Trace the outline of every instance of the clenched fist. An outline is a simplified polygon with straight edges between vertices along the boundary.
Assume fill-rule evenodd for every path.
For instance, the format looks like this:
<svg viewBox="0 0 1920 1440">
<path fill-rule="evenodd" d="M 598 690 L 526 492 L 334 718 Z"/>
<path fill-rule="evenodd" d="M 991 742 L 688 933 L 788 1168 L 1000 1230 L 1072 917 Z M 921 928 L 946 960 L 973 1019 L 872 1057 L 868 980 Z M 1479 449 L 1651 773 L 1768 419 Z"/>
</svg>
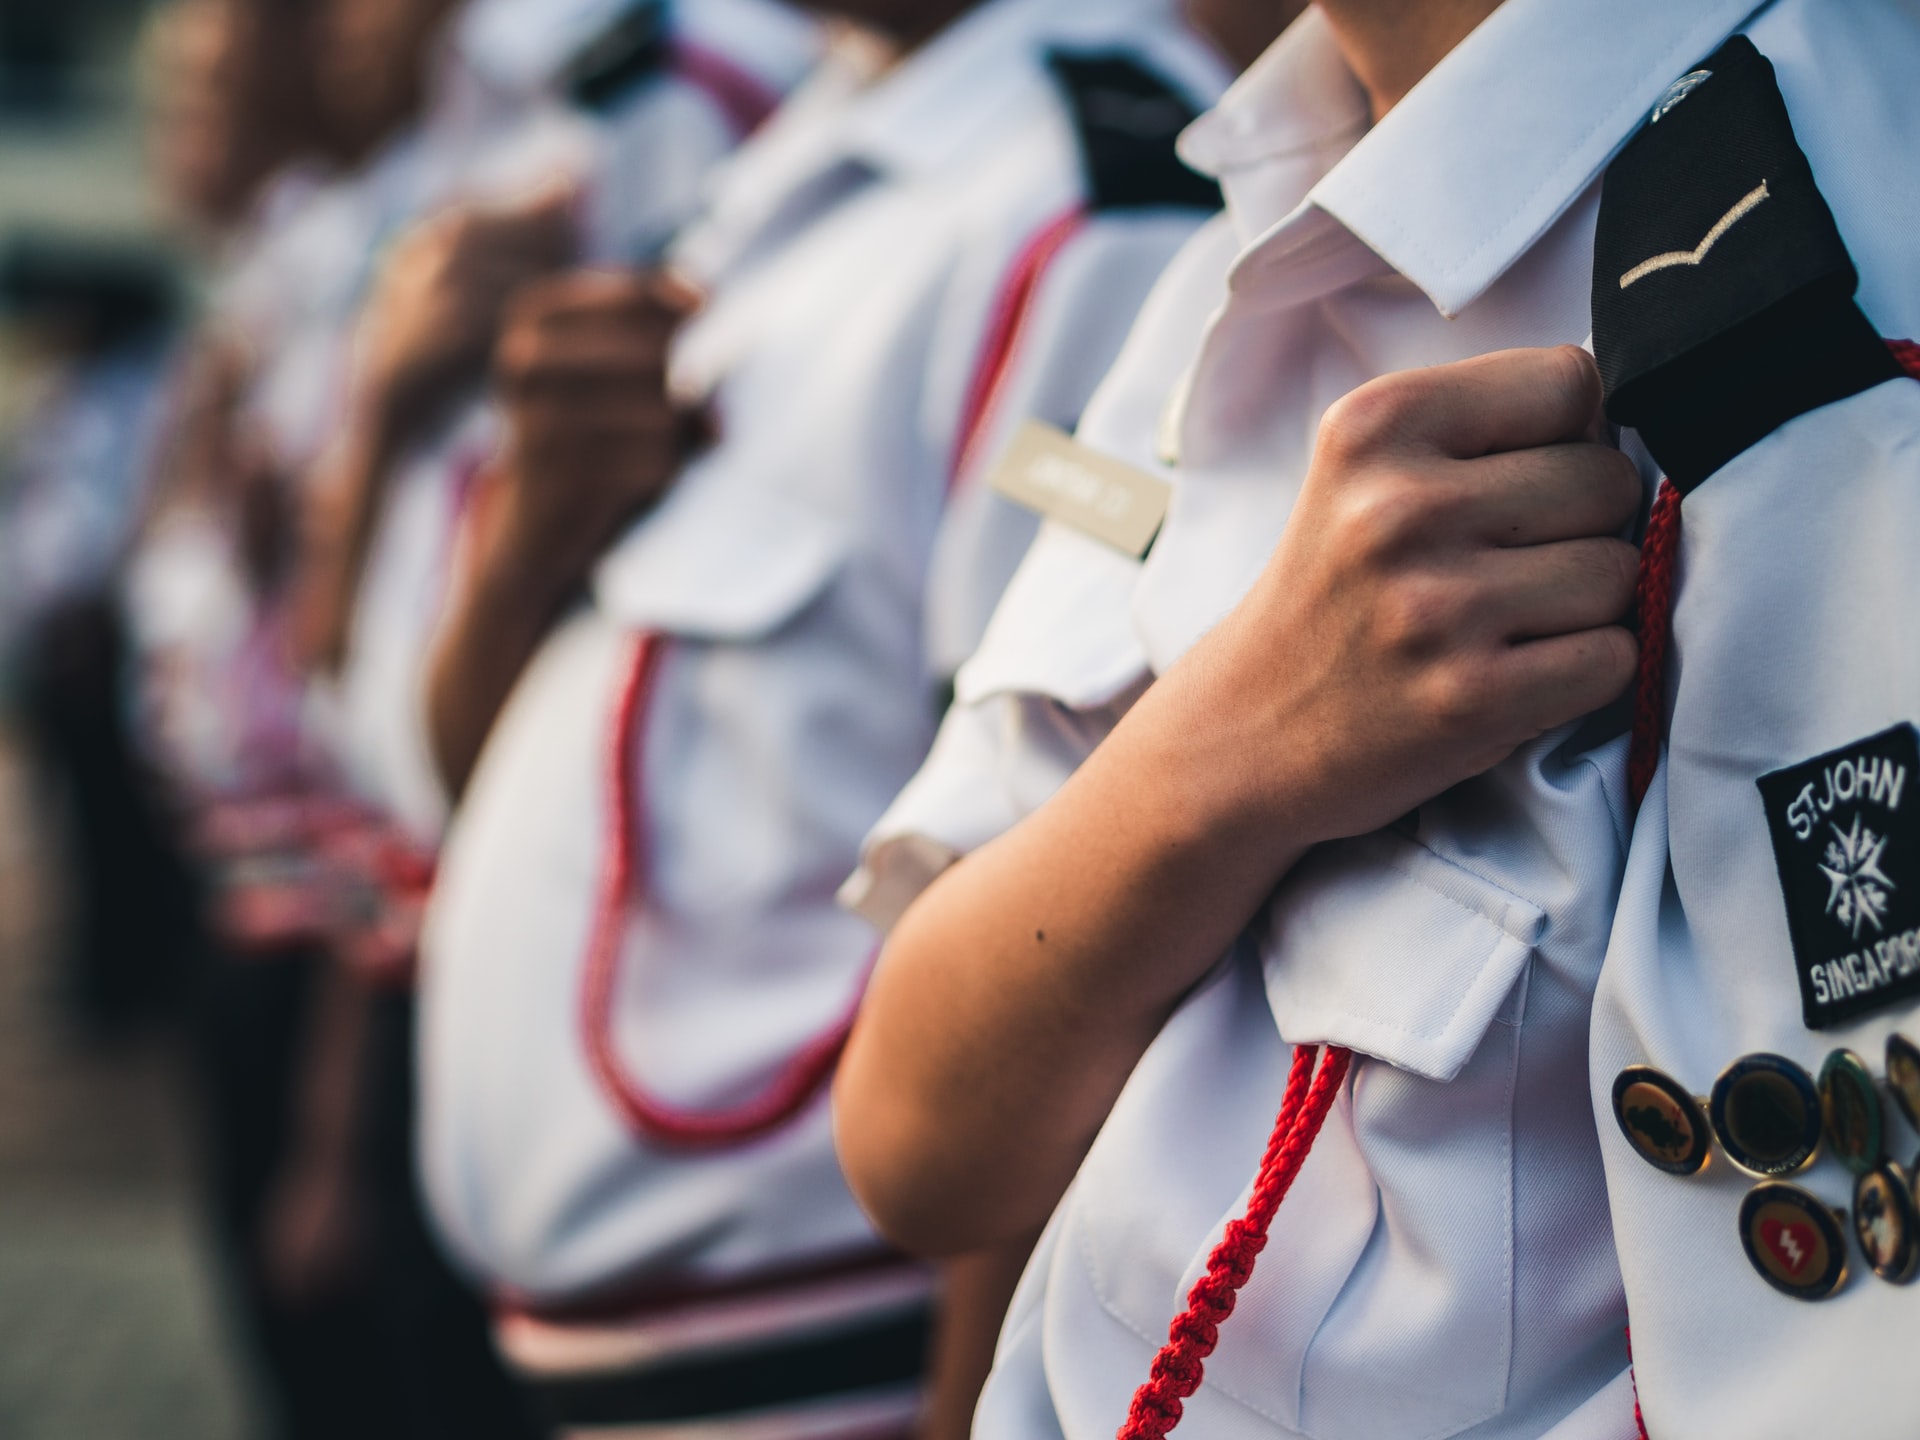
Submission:
<svg viewBox="0 0 1920 1440">
<path fill-rule="evenodd" d="M 514 206 L 453 208 L 423 222 L 397 243 L 383 267 L 357 336 L 356 375 L 359 398 L 388 436 L 410 439 L 440 420 L 450 404 L 483 380 L 508 299 L 523 286 L 567 263 L 574 246 L 573 202 L 567 191 L 555 190 Z"/>
<path fill-rule="evenodd" d="M 674 332 L 700 301 L 689 285 L 663 273 L 576 272 L 531 286 L 514 302 L 495 358 L 497 389 L 507 420 L 507 437 L 489 520 L 489 547 L 512 552 L 514 566 L 545 602 L 555 600 L 581 581 L 592 564 L 630 521 L 663 493 L 702 434 L 700 418 L 677 407 L 667 390 L 668 351 Z"/>
<path fill-rule="evenodd" d="M 1631 680 L 1637 647 L 1624 622 L 1631 603 L 1638 552 L 1618 536 L 1635 514 L 1643 491 L 1633 462 L 1606 444 L 1598 372 L 1586 352 L 1567 348 L 1505 352 L 1374 380 L 1328 409 L 1301 495 L 1278 548 L 1250 594 L 1196 656 L 1213 707 L 1241 726 L 1247 797 L 1284 789 L 1288 814 L 1312 813 L 1316 839 L 1365 832 L 1503 759 L 1520 745 L 1617 698 Z"/>
</svg>

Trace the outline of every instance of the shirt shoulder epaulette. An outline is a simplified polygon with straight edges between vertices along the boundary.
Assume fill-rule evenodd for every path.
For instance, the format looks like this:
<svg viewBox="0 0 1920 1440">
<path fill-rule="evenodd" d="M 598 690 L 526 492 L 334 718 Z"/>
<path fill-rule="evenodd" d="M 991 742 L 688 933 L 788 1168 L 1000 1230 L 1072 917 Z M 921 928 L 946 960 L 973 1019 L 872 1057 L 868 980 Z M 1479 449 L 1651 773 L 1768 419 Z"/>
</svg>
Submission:
<svg viewBox="0 0 1920 1440">
<path fill-rule="evenodd" d="M 1085 53 L 1050 51 L 1046 61 L 1066 100 L 1078 136 L 1090 207 L 1096 211 L 1169 207 L 1216 211 L 1223 203 L 1219 185 L 1185 166 L 1176 153 L 1177 138 L 1198 113 L 1185 96 L 1133 56 L 1122 52 Z"/>
<path fill-rule="evenodd" d="M 1744 35 L 1736 35 L 1697 68 L 1676 81 L 1605 174 L 1596 233 L 1592 297 L 1593 339 L 1611 420 L 1636 429 L 1671 481 L 1683 494 L 1793 418 L 1896 377 L 1901 371 L 1854 298 L 1859 276 L 1795 133 L 1772 65 Z"/>
<path fill-rule="evenodd" d="M 593 113 L 607 112 L 639 84 L 663 70 L 669 51 L 668 20 L 664 0 L 636 0 L 622 8 L 615 19 L 577 52 L 560 77 L 560 89 L 572 102 Z"/>
</svg>

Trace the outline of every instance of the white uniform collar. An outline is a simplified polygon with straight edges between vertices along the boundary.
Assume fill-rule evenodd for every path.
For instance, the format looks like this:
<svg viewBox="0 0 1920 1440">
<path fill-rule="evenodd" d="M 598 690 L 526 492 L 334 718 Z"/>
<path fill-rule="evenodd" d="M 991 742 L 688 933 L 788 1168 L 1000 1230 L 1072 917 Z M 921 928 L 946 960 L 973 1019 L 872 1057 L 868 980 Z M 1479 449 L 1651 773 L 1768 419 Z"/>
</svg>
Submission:
<svg viewBox="0 0 1920 1440">
<path fill-rule="evenodd" d="M 1045 44 L 1071 45 L 1083 34 L 1090 44 L 1112 47 L 1120 18 L 1168 12 L 1174 0 L 989 0 L 877 78 L 868 80 L 856 58 L 833 52 L 768 127 L 722 171 L 704 221 L 689 231 L 675 250 L 676 263 L 708 281 L 749 251 L 762 232 L 794 219 L 794 209 L 844 195 L 844 186 L 821 183 L 830 174 L 947 180 L 958 157 L 974 152 L 994 129 L 1033 123 L 1033 105 L 1021 102 L 1046 82 L 1037 64 L 1011 64 L 1012 56 L 1037 57 Z"/>
<path fill-rule="evenodd" d="M 1170 0 L 988 0 L 878 80 L 849 119 L 847 142 L 852 155 L 886 174 L 937 175 L 989 128 L 1018 118 L 1005 101 L 1029 75 L 1005 63 L 1009 50 L 1052 43 L 1071 47 L 1078 29 L 1110 47 L 1116 19 L 1129 13 L 1169 9 Z"/>
<path fill-rule="evenodd" d="M 1184 139 L 1188 162 L 1222 179 L 1239 223 L 1259 238 L 1235 268 L 1234 289 L 1279 290 L 1294 304 L 1389 266 L 1418 286 L 1445 316 L 1461 313 L 1503 275 L 1590 185 L 1671 81 L 1711 51 L 1758 8 L 1753 0 L 1507 0 L 1376 125 L 1366 130 L 1365 99 L 1317 9 L 1307 12 Z M 1466 164 L 1436 163 L 1432 138 L 1438 134 Z"/>
</svg>

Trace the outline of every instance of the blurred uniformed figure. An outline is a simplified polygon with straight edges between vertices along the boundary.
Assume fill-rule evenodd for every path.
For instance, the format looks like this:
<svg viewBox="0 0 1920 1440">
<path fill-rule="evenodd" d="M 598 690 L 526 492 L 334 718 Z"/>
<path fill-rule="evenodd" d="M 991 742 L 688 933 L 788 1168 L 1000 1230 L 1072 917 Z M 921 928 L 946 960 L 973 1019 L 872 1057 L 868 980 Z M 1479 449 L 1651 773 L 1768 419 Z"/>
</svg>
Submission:
<svg viewBox="0 0 1920 1440">
<path fill-rule="evenodd" d="M 0 468 L 0 694 L 25 722 L 33 760 L 59 811 L 71 913 L 59 958 L 63 996 L 83 1023 L 108 1031 L 151 1018 L 178 995 L 191 928 L 190 890 L 131 736 L 123 683 L 126 630 L 115 599 L 117 573 L 138 521 L 149 464 L 162 430 L 176 331 L 177 282 L 161 257 L 125 247 L 77 244 L 68 236 L 26 234 L 0 252 L 0 305 L 17 355 L 38 373 Z"/>
<path fill-rule="evenodd" d="M 497 354 L 507 438 L 471 502 L 453 611 L 443 623 L 429 691 L 429 734 L 459 802 L 430 905 L 422 955 L 424 1167 L 437 1218 L 455 1248 L 501 1295 L 500 1343 L 565 1433 L 848 1437 L 905 1434 L 914 1422 L 928 1319 L 926 1273 L 883 1247 L 845 1190 L 832 1155 L 824 1090 L 874 947 L 870 932 L 832 902 L 861 834 L 920 758 L 957 665 L 1031 534 L 1032 520 L 982 486 L 987 461 L 1024 414 L 1071 424 L 1155 274 L 1219 196 L 1174 160 L 1171 137 L 1226 78 L 1219 54 L 1164 0 L 833 5 L 863 25 L 720 174 L 709 209 L 670 251 L 671 272 L 583 272 L 540 285 L 515 305 Z"/>
<path fill-rule="evenodd" d="M 553 6 L 491 0 L 465 13 L 459 35 L 477 59 L 530 83 L 528 46 L 544 36 L 548 49 L 545 104 L 528 108 L 521 131 L 501 136 L 504 149 L 564 126 L 576 133 L 577 160 L 540 178 L 543 189 L 520 201 L 456 205 L 430 218 L 400 240 L 362 314 L 353 401 L 323 469 L 303 581 L 303 647 L 314 666 L 338 675 L 338 747 L 349 790 L 389 819 L 397 842 L 429 854 L 446 819 L 446 803 L 426 745 L 423 698 L 425 656 L 453 570 L 454 543 L 478 473 L 498 446 L 498 415 L 481 384 L 503 309 L 514 289 L 563 258 L 584 254 L 624 262 L 637 253 L 653 254 L 696 211 L 712 167 L 752 130 L 811 62 L 817 41 L 812 24 L 771 0 L 687 0 L 676 6 L 587 4 L 598 24 L 563 51 L 553 41 Z"/>
<path fill-rule="evenodd" d="M 659 7 L 584 0 L 562 5 L 489 0 L 455 11 L 435 0 L 404 6 L 328 0 L 317 15 L 314 66 L 344 171 L 292 197 L 229 268 L 208 329 L 224 385 L 224 409 L 206 453 L 184 456 L 191 476 L 156 525 L 134 585 L 156 623 L 147 671 L 160 744 L 198 815 L 227 953 L 202 1006 L 227 1223 L 300 1433 L 526 1434 L 515 1396 L 501 1393 L 478 1310 L 435 1256 L 415 1201 L 411 1155 L 410 926 L 431 859 L 388 837 L 389 792 L 363 783 L 330 684 L 309 682 L 295 662 L 314 658 L 311 592 L 345 610 L 353 576 L 310 576 L 310 537 L 326 539 L 343 487 L 373 502 L 387 467 L 444 443 L 443 426 L 481 373 L 504 295 L 570 253 L 573 194 L 595 167 L 642 163 L 650 174 L 619 193 L 637 223 L 687 209 L 704 172 L 804 58 L 795 23 L 757 5 L 688 4 L 707 24 L 666 27 Z M 317 1332 L 336 1321 L 355 1336 L 354 1354 Z M 452 208 L 412 241 L 398 238 L 422 216 Z M 656 84 L 668 69 L 697 81 Z"/>
<path fill-rule="evenodd" d="M 1916 1320 L 1914 1166 L 1920 1143 L 1920 929 L 1919 654 L 1903 622 L 1915 605 L 1911 547 L 1920 526 L 1920 370 L 1911 341 L 1920 331 L 1920 180 L 1906 161 L 1920 138 L 1906 93 L 1920 56 L 1920 9 L 1905 3 L 1854 5 L 1782 0 L 1748 17 L 1742 4 L 1710 7 L 1733 41 L 1702 52 L 1612 168 L 1601 208 L 1594 278 L 1594 345 L 1609 386 L 1609 410 L 1664 477 L 1645 548 L 1640 606 L 1646 659 L 1635 703 L 1635 790 L 1645 786 L 1595 1008 L 1591 1078 L 1647 1432 L 1656 1437 L 1902 1436 L 1911 1433 L 1920 1383 L 1903 1345 Z"/>
<path fill-rule="evenodd" d="M 1623 1289 L 1607 1180 L 1587 1091 L 1591 1010 L 1625 862 L 1631 804 L 1624 691 L 1638 653 L 1625 627 L 1636 563 L 1630 535 L 1657 478 L 1641 447 L 1610 444 L 1599 368 L 1578 347 L 1636 260 L 1678 277 L 1710 276 L 1715 244 L 1736 245 L 1755 174 L 1694 230 L 1615 267 L 1595 231 L 1610 166 L 1674 92 L 1755 9 L 1748 0 L 1683 7 L 1556 0 L 1407 9 L 1421 21 L 1382 31 L 1370 6 L 1322 0 L 1183 139 L 1183 153 L 1224 181 L 1229 212 L 1174 262 L 1082 428 L 1079 467 L 1095 487 L 1117 458 L 1166 506 L 1158 537 L 1121 550 L 1082 505 L 1057 503 L 972 661 L 930 761 L 875 831 L 848 899 L 897 924 L 843 1066 L 836 1105 L 848 1174 L 890 1233 L 930 1251 L 1021 1241 L 1047 1222 L 1008 1319 L 975 1433 L 998 1440 L 1123 1436 L 1532 1437 L 1626 1440 L 1637 1432 Z M 1684 1390 L 1717 1342 L 1692 1308 L 1703 1250 L 1680 1251 L 1651 1187 L 1642 1232 L 1666 1237 L 1643 1283 L 1682 1324 L 1662 1332 L 1672 1388 Z M 1778 4 L 1751 23 L 1814 73 L 1855 74 L 1855 59 L 1913 18 L 1902 6 L 1867 7 L 1849 29 Z M 1640 218 L 1689 195 L 1753 143 L 1745 128 L 1620 202 Z M 1704 1407 L 1662 1434 L 1785 1434 L 1750 1406 L 1724 1431 Z M 1700 1045 L 1692 980 L 1651 1032 Z M 1776 1301 L 1762 1285 L 1729 1304 L 1758 1319 Z M 1719 983 L 1731 1008 L 1754 993 L 1730 971 Z M 1788 1387 L 1785 1330 L 1766 1383 Z M 1729 1352 L 1721 1400 L 1750 1381 Z"/>
</svg>

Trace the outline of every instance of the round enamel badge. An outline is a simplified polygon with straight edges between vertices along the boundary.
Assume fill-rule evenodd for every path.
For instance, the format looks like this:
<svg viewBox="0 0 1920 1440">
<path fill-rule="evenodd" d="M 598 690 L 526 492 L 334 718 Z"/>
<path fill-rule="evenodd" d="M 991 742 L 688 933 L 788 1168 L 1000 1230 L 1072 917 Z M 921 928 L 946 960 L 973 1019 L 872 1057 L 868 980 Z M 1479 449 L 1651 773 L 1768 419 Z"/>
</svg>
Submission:
<svg viewBox="0 0 1920 1440">
<path fill-rule="evenodd" d="M 1884 1155 L 1883 1109 L 1874 1079 L 1861 1056 L 1842 1048 L 1831 1053 L 1822 1066 L 1818 1086 L 1826 1139 L 1837 1159 L 1856 1176 L 1866 1175 L 1878 1166 Z"/>
<path fill-rule="evenodd" d="M 1911 1126 L 1920 1131 L 1920 1049 L 1902 1035 L 1894 1032 L 1887 1038 L 1885 1054 L 1886 1075 L 1890 1091 L 1898 1107 Z"/>
<path fill-rule="evenodd" d="M 1649 1066 L 1631 1066 L 1619 1073 L 1612 1092 L 1613 1109 L 1622 1133 L 1638 1155 L 1649 1164 L 1667 1173 L 1684 1176 L 1696 1174 L 1706 1165 L 1710 1154 L 1710 1130 L 1698 1102 L 1684 1087 L 1663 1072 Z"/>
<path fill-rule="evenodd" d="M 1893 1283 L 1906 1283 L 1920 1266 L 1920 1219 L 1909 1180 L 1897 1165 L 1889 1163 L 1861 1176 L 1855 1185 L 1853 1215 L 1855 1234 L 1868 1265 L 1878 1277 Z"/>
<path fill-rule="evenodd" d="M 1795 1173 L 1810 1164 L 1819 1149 L 1822 1125 L 1819 1091 L 1805 1069 L 1783 1056 L 1763 1053 L 1737 1059 L 1715 1082 L 1708 1105 L 1712 1128 L 1729 1158 L 1741 1169 L 1757 1176 L 1776 1177 Z"/>
<path fill-rule="evenodd" d="M 1794 1185 L 1768 1181 L 1752 1189 L 1741 1206 L 1739 1221 L 1743 1246 L 1754 1269 L 1773 1287 L 1792 1298 L 1811 1301 L 1828 1298 L 1841 1288 L 1847 1277 L 1845 1240 L 1837 1217 L 1814 1196 Z"/>
</svg>

